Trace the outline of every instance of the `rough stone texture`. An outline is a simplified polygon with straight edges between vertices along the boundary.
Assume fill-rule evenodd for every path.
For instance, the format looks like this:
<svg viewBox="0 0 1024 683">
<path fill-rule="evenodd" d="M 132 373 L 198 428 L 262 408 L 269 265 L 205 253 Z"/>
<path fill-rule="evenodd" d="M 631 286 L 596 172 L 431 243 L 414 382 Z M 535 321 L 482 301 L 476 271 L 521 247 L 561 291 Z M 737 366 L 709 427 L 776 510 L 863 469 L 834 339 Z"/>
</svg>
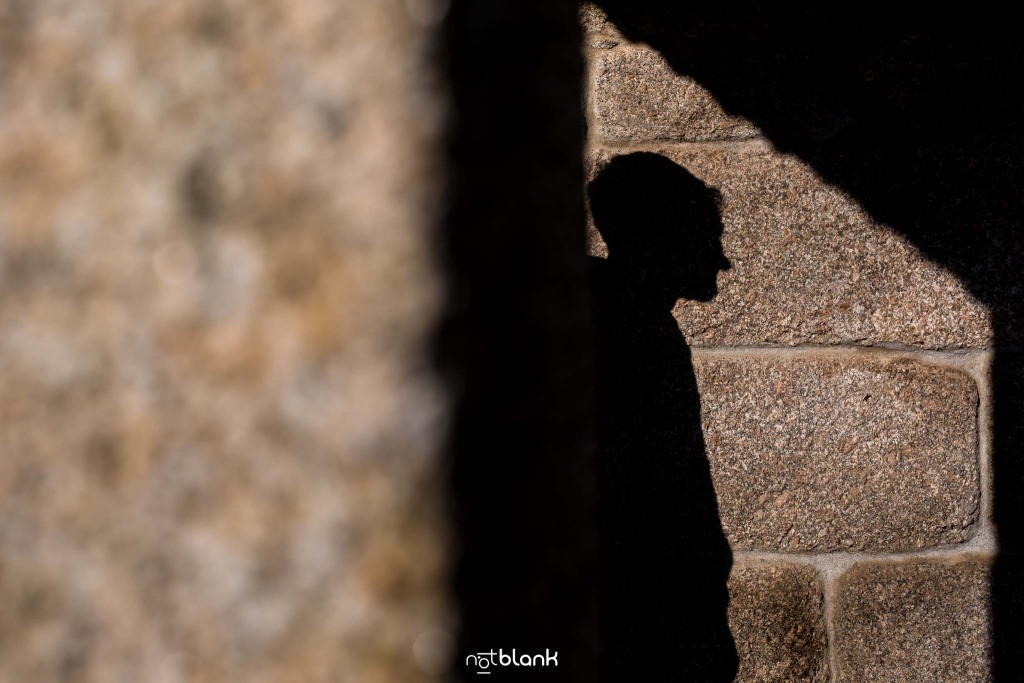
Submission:
<svg viewBox="0 0 1024 683">
<path fill-rule="evenodd" d="M 728 616 L 739 659 L 739 669 L 735 682 L 742 683 L 808 682 L 823 683 L 828 680 L 827 641 L 823 610 L 823 586 L 813 567 L 782 563 L 747 562 L 735 565 L 730 575 Z"/>
<path fill-rule="evenodd" d="M 860 564 L 839 580 L 835 602 L 835 658 L 839 683 L 859 683 L 866 681 L 881 683 L 978 683 L 990 681 L 989 566 L 983 559 L 955 562 L 914 562 L 902 564 Z"/>
<path fill-rule="evenodd" d="M 992 340 L 990 313 L 953 274 L 930 261 L 906 239 L 873 220 L 847 194 L 823 182 L 809 167 L 758 142 L 737 150 L 661 151 L 721 194 L 722 244 L 732 268 L 718 275 L 718 295 L 709 303 L 681 300 L 673 311 L 684 335 L 692 346 L 892 343 L 925 348 L 983 347 Z M 592 159 L 592 178 L 613 155 L 609 152 L 597 152 Z M 591 226 L 591 253 L 604 256 L 608 252 Z M 685 268 L 685 255 L 680 255 L 680 268 Z"/>
<path fill-rule="evenodd" d="M 430 3 L 389 0 L 66 2 L 0 2 L 0 421 L 0 682 L 20 681 L 303 681 L 418 681 L 439 665 L 445 614 L 436 492 L 430 480 L 443 403 L 420 355 L 434 322 L 437 286 L 429 247 L 438 109 L 426 60 Z"/>
<path fill-rule="evenodd" d="M 758 135 L 758 129 L 748 122 L 725 112 L 708 91 L 691 78 L 676 74 L 656 51 L 640 46 L 627 46 L 611 52 L 600 52 L 593 56 L 591 66 L 593 83 L 591 97 L 594 132 L 598 137 L 631 140 L 660 140 L 695 141 L 748 139 Z"/>
<path fill-rule="evenodd" d="M 734 548 L 794 551 L 871 550 L 905 550 L 957 543 L 967 539 L 979 512 L 979 476 L 976 456 L 978 395 L 974 382 L 965 374 L 904 359 L 880 360 L 857 352 L 836 357 L 749 357 L 726 359 L 696 353 L 693 358 L 701 397 L 702 424 L 723 527 Z"/>
</svg>

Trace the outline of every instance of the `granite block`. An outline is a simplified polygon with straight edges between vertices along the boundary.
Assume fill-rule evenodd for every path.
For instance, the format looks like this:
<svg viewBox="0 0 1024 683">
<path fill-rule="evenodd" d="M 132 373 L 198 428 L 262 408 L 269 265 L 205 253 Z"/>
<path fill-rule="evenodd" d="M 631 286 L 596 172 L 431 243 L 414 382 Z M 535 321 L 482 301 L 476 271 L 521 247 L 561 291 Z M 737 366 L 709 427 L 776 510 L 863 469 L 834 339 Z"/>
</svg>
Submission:
<svg viewBox="0 0 1024 683">
<path fill-rule="evenodd" d="M 858 565 L 838 581 L 835 608 L 835 657 L 838 681 L 845 683 L 875 682 L 880 683 L 982 683 L 992 680 L 990 669 L 991 644 L 989 585 L 989 566 L 986 560 L 966 559 L 946 562 L 866 563 Z"/>
<path fill-rule="evenodd" d="M 734 548 L 780 551 L 827 551 L 846 550 L 901 551 L 961 543 L 970 537 L 979 513 L 980 490 L 977 451 L 978 392 L 973 380 L 962 372 L 901 358 L 879 359 L 855 353 L 838 356 L 754 357 L 723 358 L 697 353 L 693 359 L 701 397 L 702 425 L 723 527 Z"/>
<path fill-rule="evenodd" d="M 729 581 L 729 621 L 739 658 L 739 668 L 735 681 L 739 683 L 772 683 L 782 681 L 792 682 L 825 683 L 828 679 L 827 637 L 824 616 L 822 583 L 813 567 L 785 563 L 743 562 L 734 566 Z"/>
</svg>

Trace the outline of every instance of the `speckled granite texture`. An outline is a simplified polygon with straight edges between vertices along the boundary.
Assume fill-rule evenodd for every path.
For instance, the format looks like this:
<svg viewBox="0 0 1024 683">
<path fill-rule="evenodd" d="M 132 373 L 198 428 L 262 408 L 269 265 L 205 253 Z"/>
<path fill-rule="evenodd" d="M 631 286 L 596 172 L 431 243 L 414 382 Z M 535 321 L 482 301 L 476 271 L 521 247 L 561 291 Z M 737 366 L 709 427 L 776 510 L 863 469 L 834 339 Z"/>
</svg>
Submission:
<svg viewBox="0 0 1024 683">
<path fill-rule="evenodd" d="M 621 49 L 598 55 L 592 64 L 593 94 L 593 114 L 597 125 L 593 133 L 600 137 L 628 140 L 651 140 L 668 139 L 689 141 L 749 139 L 759 134 L 757 128 L 742 119 L 727 114 L 709 92 L 692 79 L 676 74 L 655 51 L 638 47 Z"/>
<path fill-rule="evenodd" d="M 427 240 L 434 210 L 439 103 L 425 56 L 437 10 L 430 3 L 383 0 L 63 2 L 0 2 L 0 435 L 0 682 L 373 682 L 426 680 L 444 646 L 443 545 L 431 475 L 444 403 L 421 356 L 434 321 L 438 286 Z"/>
<path fill-rule="evenodd" d="M 700 390 L 703 430 L 723 527 L 734 548 L 789 551 L 880 550 L 896 551 L 959 543 L 969 537 L 978 513 L 980 490 L 976 451 L 978 394 L 973 380 L 963 373 L 907 360 L 880 361 L 852 354 L 842 358 L 760 358 L 722 359 L 695 353 L 695 369 Z"/>
<path fill-rule="evenodd" d="M 826 626 L 824 618 L 823 585 L 814 567 L 782 563 L 747 562 L 734 566 L 729 581 L 729 603 L 728 616 L 739 658 L 739 670 L 735 679 L 736 683 L 774 683 L 779 682 L 824 683 L 829 680 Z"/>
<path fill-rule="evenodd" d="M 989 670 L 990 649 L 988 564 L 982 560 L 968 559 L 963 561 L 862 564 L 856 567 L 840 579 L 836 596 L 835 646 L 838 680 L 842 683 L 869 681 L 881 683 L 984 683 L 992 680 Z"/>
</svg>

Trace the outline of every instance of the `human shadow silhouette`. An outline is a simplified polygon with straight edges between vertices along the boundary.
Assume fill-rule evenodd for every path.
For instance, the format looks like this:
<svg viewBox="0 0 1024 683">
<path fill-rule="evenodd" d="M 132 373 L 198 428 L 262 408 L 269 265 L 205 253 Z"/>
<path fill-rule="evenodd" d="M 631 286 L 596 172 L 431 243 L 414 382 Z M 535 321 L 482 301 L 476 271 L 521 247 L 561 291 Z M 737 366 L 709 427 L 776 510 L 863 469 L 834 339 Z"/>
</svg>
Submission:
<svg viewBox="0 0 1024 683">
<path fill-rule="evenodd" d="M 721 526 L 701 428 L 699 397 L 689 349 L 670 311 L 680 297 L 708 301 L 716 294 L 716 273 L 729 267 L 720 243 L 722 228 L 715 192 L 678 165 L 658 154 L 636 153 L 615 157 L 587 187 L 593 219 L 609 250 L 608 259 L 592 259 L 592 307 L 596 344 L 598 440 L 597 492 L 601 681 L 668 680 L 732 681 L 737 669 L 737 657 L 726 619 L 731 553 Z"/>
</svg>

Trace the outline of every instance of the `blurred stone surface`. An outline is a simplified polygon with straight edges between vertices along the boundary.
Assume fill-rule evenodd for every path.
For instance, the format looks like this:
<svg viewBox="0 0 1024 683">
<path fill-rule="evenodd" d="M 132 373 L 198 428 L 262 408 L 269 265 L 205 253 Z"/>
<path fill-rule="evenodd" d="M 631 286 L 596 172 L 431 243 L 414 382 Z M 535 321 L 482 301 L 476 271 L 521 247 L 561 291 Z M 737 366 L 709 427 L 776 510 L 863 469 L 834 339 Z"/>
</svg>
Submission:
<svg viewBox="0 0 1024 683">
<path fill-rule="evenodd" d="M 694 362 L 701 398 L 702 424 L 723 527 L 734 548 L 788 551 L 881 550 L 896 551 L 959 543 L 968 538 L 978 515 L 980 487 L 976 450 L 978 394 L 973 380 L 961 372 L 904 359 L 880 360 L 862 355 L 724 358 L 695 352 Z"/>
<path fill-rule="evenodd" d="M 733 566 L 729 581 L 729 622 L 739 657 L 739 670 L 735 680 L 739 683 L 772 683 L 778 681 L 822 683 L 828 680 L 828 666 L 827 639 L 823 608 L 823 586 L 814 568 L 795 564 L 748 561 Z"/>
<path fill-rule="evenodd" d="M 443 112 L 427 57 L 440 3 L 387 0 L 76 2 L 0 2 L 0 399 L 0 681 L 122 681 L 371 682 L 423 680 L 444 661 L 443 541 L 433 472 L 444 403 L 422 355 L 436 316 L 438 283 L 428 241 L 436 210 L 437 140 Z"/>
<path fill-rule="evenodd" d="M 595 133 L 598 137 L 637 141 L 663 140 L 686 141 L 734 140 L 750 139 L 758 135 L 758 129 L 742 118 L 728 115 L 708 91 L 691 78 L 677 74 L 656 51 L 640 46 L 628 46 L 612 51 L 595 53 L 592 57 L 592 83 L 591 102 Z"/>
<path fill-rule="evenodd" d="M 689 344 L 696 346 L 834 344 L 895 344 L 932 349 L 986 346 L 992 339 L 991 313 L 956 276 L 927 259 L 913 244 L 882 224 L 875 223 L 855 201 L 840 190 L 823 182 L 809 167 L 794 157 L 778 154 L 764 143 L 751 143 L 735 150 L 660 151 L 721 194 L 722 243 L 732 269 L 718 274 L 718 294 L 710 303 L 681 300 L 673 312 Z M 592 155 L 592 178 L 613 156 L 613 152 L 601 151 Z M 590 234 L 592 254 L 611 256 L 592 225 Z M 684 254 L 680 254 L 680 273 L 688 267 Z"/>
<path fill-rule="evenodd" d="M 845 683 L 875 682 L 880 683 L 979 683 L 990 681 L 989 568 L 987 561 L 969 558 L 963 561 L 860 564 L 839 580 L 835 609 L 835 657 L 838 681 Z"/>
</svg>

